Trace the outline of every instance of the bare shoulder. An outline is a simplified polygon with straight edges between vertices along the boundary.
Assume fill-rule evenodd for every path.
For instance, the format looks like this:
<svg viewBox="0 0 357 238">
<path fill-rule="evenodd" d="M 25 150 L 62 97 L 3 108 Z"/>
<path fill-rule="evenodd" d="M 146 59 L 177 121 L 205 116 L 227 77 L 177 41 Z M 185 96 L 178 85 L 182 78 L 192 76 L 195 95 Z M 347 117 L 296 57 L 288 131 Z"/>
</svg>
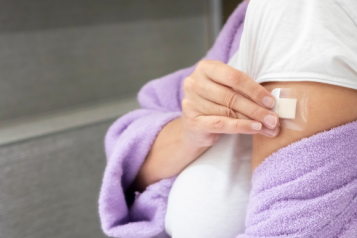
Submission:
<svg viewBox="0 0 357 238">
<path fill-rule="evenodd" d="M 357 120 L 357 90 L 327 84 L 311 82 L 269 82 L 262 85 L 270 91 L 275 88 L 291 88 L 302 89 L 309 92 L 308 115 L 308 123 L 306 129 L 302 131 L 298 131 L 282 128 L 279 135 L 275 138 L 268 138 L 258 134 L 253 136 L 253 149 L 252 166 L 254 170 L 261 162 L 275 151 L 303 138 L 308 137 L 315 134 L 352 121 Z"/>
</svg>

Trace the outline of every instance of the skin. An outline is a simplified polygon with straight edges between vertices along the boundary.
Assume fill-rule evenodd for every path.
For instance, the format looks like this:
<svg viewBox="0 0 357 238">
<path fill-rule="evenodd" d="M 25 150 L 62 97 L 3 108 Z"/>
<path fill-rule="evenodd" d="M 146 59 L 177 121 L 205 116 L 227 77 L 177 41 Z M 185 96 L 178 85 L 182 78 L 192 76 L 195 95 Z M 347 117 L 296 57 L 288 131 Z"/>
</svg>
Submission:
<svg viewBox="0 0 357 238">
<path fill-rule="evenodd" d="M 238 71 L 234 71 L 228 66 L 218 62 L 210 61 L 204 61 L 199 65 L 194 73 L 185 79 L 185 97 L 183 101 L 183 116 L 172 121 L 165 126 L 159 134 L 154 143 L 133 184 L 132 189 L 142 192 L 149 185 L 158 181 L 178 174 L 218 140 L 221 133 L 240 133 L 253 134 L 252 168 L 253 170 L 275 151 L 301 139 L 346 123 L 357 120 L 357 90 L 326 84 L 311 82 L 273 82 L 265 83 L 261 86 L 251 83 L 252 79 L 248 76 Z M 204 107 L 204 100 L 196 96 L 209 79 L 212 83 L 212 77 L 218 77 L 224 81 L 231 82 L 233 78 L 245 80 L 235 82 L 237 88 L 244 88 L 248 94 L 250 84 L 256 87 L 255 94 L 271 95 L 267 92 L 275 88 L 288 88 L 303 89 L 309 93 L 308 114 L 308 123 L 305 130 L 299 131 L 276 127 L 275 130 L 262 126 L 261 130 L 252 130 L 249 126 L 253 122 L 259 121 L 263 123 L 262 116 L 245 115 L 240 113 L 243 106 L 236 107 L 237 110 L 230 110 L 228 106 L 232 107 L 236 103 L 222 101 L 221 109 L 216 111 L 210 110 L 218 105 L 208 104 Z M 262 96 L 250 96 L 260 103 L 250 105 L 260 110 L 263 116 L 269 113 L 262 104 Z M 268 135 L 265 130 L 276 133 L 275 137 Z M 212 75 L 208 72 L 218 72 L 218 75 Z M 245 120 L 254 117 L 258 120 Z M 238 90 L 235 95 L 242 95 Z M 218 92 L 209 94 L 217 96 Z M 228 75 L 227 72 L 236 72 Z M 222 82 L 217 86 L 223 86 Z M 251 84 L 241 83 L 250 82 Z M 250 99 L 249 103 L 254 102 Z M 218 117 L 213 115 L 222 115 Z"/>
<path fill-rule="evenodd" d="M 270 82 L 262 84 L 269 92 L 275 88 L 286 88 L 303 89 L 309 93 L 308 114 L 308 123 L 306 128 L 302 131 L 297 131 L 284 128 L 281 128 L 280 133 L 276 138 L 269 138 L 259 135 L 253 135 L 253 143 L 252 166 L 253 170 L 260 164 L 270 155 L 277 150 L 301 139 L 349 122 L 357 120 L 357 90 L 327 84 L 312 82 Z"/>
<path fill-rule="evenodd" d="M 212 61 L 204 60 L 199 63 L 193 73 L 184 80 L 184 97 L 182 101 L 183 112 L 181 117 L 168 123 L 159 133 L 133 184 L 132 189 L 142 191 L 149 185 L 162 179 L 177 175 L 211 146 L 215 144 L 222 133 L 234 134 L 238 133 L 251 134 L 260 134 L 266 137 L 276 137 L 279 132 L 279 117 L 269 109 L 274 105 L 274 98 L 265 88 L 257 83 L 246 74 L 218 61 Z"/>
<path fill-rule="evenodd" d="M 274 99 L 271 94 L 247 75 L 232 68 L 222 63 L 214 61 L 201 61 L 191 75 L 184 80 L 184 89 L 185 95 L 182 103 L 183 115 L 165 125 L 157 137 L 152 146 L 130 189 L 136 191 L 143 191 L 148 186 L 162 179 L 171 177 L 177 175 L 211 146 L 215 144 L 222 133 L 234 133 L 257 134 L 272 138 L 278 135 L 280 131 L 279 124 L 279 118 L 273 113 L 266 110 L 272 107 L 272 105 L 264 105 L 263 100 L 264 97 L 270 97 L 273 104 Z M 275 117 L 275 121 L 274 125 L 270 126 L 264 121 L 264 117 L 269 114 Z M 212 87 L 204 87 L 207 83 Z"/>
<path fill-rule="evenodd" d="M 357 120 L 357 91 L 355 90 L 326 84 L 310 82 L 273 82 L 260 85 L 256 83 L 247 75 L 219 62 L 213 61 L 202 61 L 198 65 L 194 73 L 185 79 L 184 86 L 185 97 L 182 102 L 183 115 L 167 124 L 158 135 L 131 188 L 137 191 L 143 191 L 149 185 L 162 179 L 177 175 L 211 146 L 215 144 L 222 133 L 236 133 L 253 134 L 252 167 L 253 171 L 270 155 L 277 150 L 301 139 L 346 123 Z M 263 97 L 271 97 L 270 91 L 275 88 L 285 88 L 283 87 L 302 89 L 310 93 L 308 108 L 308 126 L 303 132 L 280 128 L 277 116 L 269 111 L 270 106 L 263 104 Z M 275 126 L 270 126 L 263 120 L 268 114 L 277 117 Z"/>
</svg>

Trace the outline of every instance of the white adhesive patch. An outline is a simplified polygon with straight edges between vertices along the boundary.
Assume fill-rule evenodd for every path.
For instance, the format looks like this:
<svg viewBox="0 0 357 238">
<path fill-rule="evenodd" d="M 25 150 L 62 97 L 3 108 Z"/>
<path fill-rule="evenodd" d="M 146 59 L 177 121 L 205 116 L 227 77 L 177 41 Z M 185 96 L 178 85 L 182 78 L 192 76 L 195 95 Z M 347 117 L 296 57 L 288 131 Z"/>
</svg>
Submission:
<svg viewBox="0 0 357 238">
<path fill-rule="evenodd" d="M 271 92 L 275 99 L 275 104 L 272 110 L 280 117 L 279 121 L 282 128 L 286 128 L 294 130 L 301 131 L 305 129 L 307 125 L 308 93 L 304 91 L 290 88 L 275 88 Z"/>
<path fill-rule="evenodd" d="M 278 101 L 278 110 L 277 114 L 278 114 L 280 118 L 293 119 L 295 119 L 296 115 L 296 111 L 297 99 L 283 98 L 279 98 Z"/>
</svg>

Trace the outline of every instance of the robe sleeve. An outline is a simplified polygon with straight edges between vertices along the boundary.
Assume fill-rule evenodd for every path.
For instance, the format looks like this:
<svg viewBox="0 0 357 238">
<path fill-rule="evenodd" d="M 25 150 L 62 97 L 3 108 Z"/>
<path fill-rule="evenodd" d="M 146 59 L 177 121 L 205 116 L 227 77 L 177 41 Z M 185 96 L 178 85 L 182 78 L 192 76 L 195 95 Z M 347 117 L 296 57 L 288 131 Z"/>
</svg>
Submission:
<svg viewBox="0 0 357 238">
<path fill-rule="evenodd" d="M 181 102 L 183 95 L 182 82 L 195 70 L 195 65 L 149 82 L 139 91 L 138 98 L 141 108 L 133 111 L 121 117 L 109 128 L 105 140 L 105 147 L 107 162 L 99 198 L 99 212 L 102 228 L 105 234 L 112 237 L 129 238 L 146 238 L 153 237 L 164 231 L 164 223 L 168 196 L 175 177 L 164 179 L 147 187 L 143 193 L 129 194 L 129 189 L 157 136 L 165 125 L 176 118 L 181 116 L 182 111 Z M 237 50 L 233 43 L 234 39 L 240 39 L 247 3 L 243 2 L 239 5 L 225 25 L 212 48 L 204 58 L 217 60 L 227 63 L 232 51 Z M 132 204 L 128 204 L 127 197 L 134 197 Z"/>
</svg>

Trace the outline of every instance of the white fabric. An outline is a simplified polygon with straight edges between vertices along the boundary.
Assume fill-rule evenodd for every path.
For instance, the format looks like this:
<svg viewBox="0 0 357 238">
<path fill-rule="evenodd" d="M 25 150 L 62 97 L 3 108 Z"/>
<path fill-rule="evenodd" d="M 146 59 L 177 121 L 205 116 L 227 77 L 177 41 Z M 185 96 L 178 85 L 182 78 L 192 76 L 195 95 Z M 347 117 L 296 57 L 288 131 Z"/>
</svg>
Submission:
<svg viewBox="0 0 357 238">
<path fill-rule="evenodd" d="M 248 9 L 245 21 L 245 26 L 239 51 L 231 59 L 229 64 L 238 69 L 245 72 L 259 83 L 271 81 L 310 81 L 327 83 L 357 89 L 357 8 L 351 8 L 357 5 L 355 0 L 251 0 Z M 250 187 L 251 171 L 251 136 L 245 135 L 223 135 L 219 141 L 182 172 L 175 182 L 170 193 L 165 223 L 166 232 L 174 238 L 233 238 L 244 231 L 244 223 Z"/>
<path fill-rule="evenodd" d="M 251 135 L 223 135 L 218 142 L 184 170 L 178 177 L 173 186 L 170 193 L 169 198 L 165 224 L 166 232 L 174 238 L 232 238 L 244 231 L 244 224 L 247 204 L 250 190 L 251 168 Z"/>
<path fill-rule="evenodd" d="M 269 0 L 252 0 L 249 5 L 245 21 L 245 26 L 241 41 L 239 55 L 232 64 L 238 69 L 244 71 L 259 83 L 271 81 L 308 81 L 319 82 L 357 89 L 357 0 Z"/>
</svg>

